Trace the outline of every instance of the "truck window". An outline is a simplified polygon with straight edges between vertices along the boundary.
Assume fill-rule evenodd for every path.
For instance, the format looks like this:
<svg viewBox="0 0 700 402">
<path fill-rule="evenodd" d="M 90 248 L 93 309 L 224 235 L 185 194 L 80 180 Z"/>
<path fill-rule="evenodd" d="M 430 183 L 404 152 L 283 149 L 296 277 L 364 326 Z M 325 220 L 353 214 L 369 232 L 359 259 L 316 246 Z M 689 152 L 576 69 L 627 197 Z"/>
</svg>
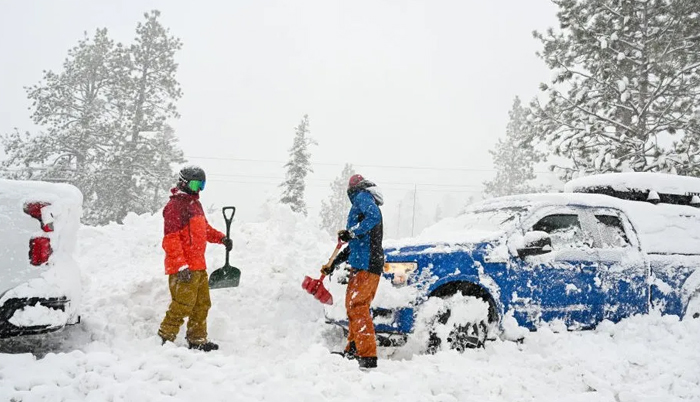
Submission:
<svg viewBox="0 0 700 402">
<path fill-rule="evenodd" d="M 543 218 L 532 227 L 532 231 L 543 231 L 549 234 L 552 242 L 552 247 L 554 250 L 568 248 L 590 248 L 590 235 L 588 242 L 582 230 L 578 215 L 574 214 L 553 214 Z"/>
<path fill-rule="evenodd" d="M 602 248 L 619 248 L 630 247 L 631 244 L 625 232 L 623 224 L 620 218 L 614 215 L 601 215 L 595 214 L 597 225 L 602 241 Z"/>
</svg>

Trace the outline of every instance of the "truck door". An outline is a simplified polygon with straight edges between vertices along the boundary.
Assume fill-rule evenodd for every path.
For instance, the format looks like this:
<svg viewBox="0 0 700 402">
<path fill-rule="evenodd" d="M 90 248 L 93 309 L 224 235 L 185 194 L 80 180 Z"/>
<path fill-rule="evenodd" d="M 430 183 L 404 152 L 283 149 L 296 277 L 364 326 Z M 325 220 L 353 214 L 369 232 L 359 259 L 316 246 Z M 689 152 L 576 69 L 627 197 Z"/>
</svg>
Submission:
<svg viewBox="0 0 700 402">
<path fill-rule="evenodd" d="M 640 249 L 639 243 L 633 228 L 623 213 L 614 209 L 598 208 L 588 210 L 588 215 L 582 219 L 593 227 L 594 237 L 594 246 L 599 265 L 598 272 L 603 298 L 603 318 L 615 322 L 634 314 L 647 313 L 649 309 L 648 263 Z"/>
<path fill-rule="evenodd" d="M 526 231 L 543 231 L 550 235 L 552 246 L 552 252 L 537 256 L 530 256 L 523 259 L 515 257 L 513 261 L 515 275 L 513 279 L 514 296 L 512 305 L 517 319 L 532 328 L 539 321 L 548 322 L 558 320 L 563 321 L 568 328 L 575 329 L 592 327 L 602 319 L 602 297 L 600 293 L 600 287 L 596 285 L 596 275 L 598 266 L 597 257 L 593 248 L 593 236 L 581 223 L 579 208 L 562 207 L 547 211 L 544 217 L 540 215 L 532 226 L 526 226 Z"/>
</svg>

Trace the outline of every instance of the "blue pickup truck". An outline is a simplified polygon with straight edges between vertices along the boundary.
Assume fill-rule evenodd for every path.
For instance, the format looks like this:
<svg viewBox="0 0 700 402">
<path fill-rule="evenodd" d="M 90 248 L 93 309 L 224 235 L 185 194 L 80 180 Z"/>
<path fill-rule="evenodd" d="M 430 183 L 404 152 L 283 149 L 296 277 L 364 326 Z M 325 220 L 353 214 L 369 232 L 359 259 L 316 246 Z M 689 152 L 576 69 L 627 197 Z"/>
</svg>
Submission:
<svg viewBox="0 0 700 402">
<path fill-rule="evenodd" d="M 420 325 L 428 325 L 428 352 L 447 347 L 459 350 L 483 345 L 486 340 L 501 335 L 506 327 L 535 330 L 542 325 L 555 323 L 570 330 L 593 328 L 604 319 L 615 322 L 635 314 L 644 314 L 655 308 L 664 314 L 698 318 L 700 314 L 700 214 L 698 194 L 673 187 L 672 194 L 638 186 L 632 191 L 623 179 L 650 180 L 654 183 L 664 183 L 668 176 L 610 175 L 566 186 L 572 193 L 518 195 L 491 199 L 472 206 L 460 216 L 439 222 L 416 238 L 385 245 L 386 262 L 384 277 L 372 310 L 379 341 L 384 345 L 401 343 Z M 328 323 L 347 327 L 347 322 L 342 312 L 343 278 L 341 274 L 330 288 L 339 304 L 326 309 Z M 474 309 L 455 313 L 456 309 L 469 303 L 481 305 L 481 313 Z M 700 189 L 700 179 L 693 179 L 691 187 Z M 434 307 L 433 300 L 452 301 Z"/>
</svg>

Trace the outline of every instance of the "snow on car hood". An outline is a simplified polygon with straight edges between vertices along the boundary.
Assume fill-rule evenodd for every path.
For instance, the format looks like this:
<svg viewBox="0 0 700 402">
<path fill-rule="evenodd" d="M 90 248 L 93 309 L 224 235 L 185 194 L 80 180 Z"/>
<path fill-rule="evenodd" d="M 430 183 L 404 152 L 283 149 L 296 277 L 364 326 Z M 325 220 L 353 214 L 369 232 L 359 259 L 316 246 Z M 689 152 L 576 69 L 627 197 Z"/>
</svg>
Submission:
<svg viewBox="0 0 700 402">
<path fill-rule="evenodd" d="M 408 247 L 413 247 L 426 246 L 425 252 L 434 252 L 438 249 L 446 252 L 453 248 L 462 248 L 466 245 L 471 245 L 488 242 L 497 239 L 503 235 L 503 232 L 493 232 L 477 231 L 463 232 L 455 231 L 451 232 L 435 233 L 428 235 L 396 240 L 391 240 L 384 242 L 385 249 L 390 250 L 397 250 Z"/>
<path fill-rule="evenodd" d="M 516 208 L 491 208 L 471 209 L 456 217 L 447 218 L 423 230 L 419 235 L 412 238 L 384 241 L 385 249 L 392 249 L 396 250 L 408 247 L 424 246 L 432 248 L 428 252 L 448 252 L 455 248 L 460 249 L 482 243 L 490 242 L 503 236 L 517 221 L 516 217 L 523 210 L 520 206 Z"/>
</svg>

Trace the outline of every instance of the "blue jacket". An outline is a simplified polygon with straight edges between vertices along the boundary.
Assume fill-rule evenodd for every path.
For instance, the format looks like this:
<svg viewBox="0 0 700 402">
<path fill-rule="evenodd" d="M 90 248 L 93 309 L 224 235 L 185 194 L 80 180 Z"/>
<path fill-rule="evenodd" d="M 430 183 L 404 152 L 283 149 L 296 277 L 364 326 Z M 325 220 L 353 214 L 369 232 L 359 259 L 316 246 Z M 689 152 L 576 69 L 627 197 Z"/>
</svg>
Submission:
<svg viewBox="0 0 700 402">
<path fill-rule="evenodd" d="M 365 190 L 361 190 L 351 196 L 350 198 L 352 206 L 349 212 L 346 229 L 354 233 L 355 238 L 351 239 L 347 248 L 349 252 L 347 259 L 350 266 L 356 269 L 365 270 L 378 274 L 382 273 L 384 262 L 384 256 L 382 244 L 383 230 L 383 221 L 381 212 L 372 194 Z"/>
</svg>

